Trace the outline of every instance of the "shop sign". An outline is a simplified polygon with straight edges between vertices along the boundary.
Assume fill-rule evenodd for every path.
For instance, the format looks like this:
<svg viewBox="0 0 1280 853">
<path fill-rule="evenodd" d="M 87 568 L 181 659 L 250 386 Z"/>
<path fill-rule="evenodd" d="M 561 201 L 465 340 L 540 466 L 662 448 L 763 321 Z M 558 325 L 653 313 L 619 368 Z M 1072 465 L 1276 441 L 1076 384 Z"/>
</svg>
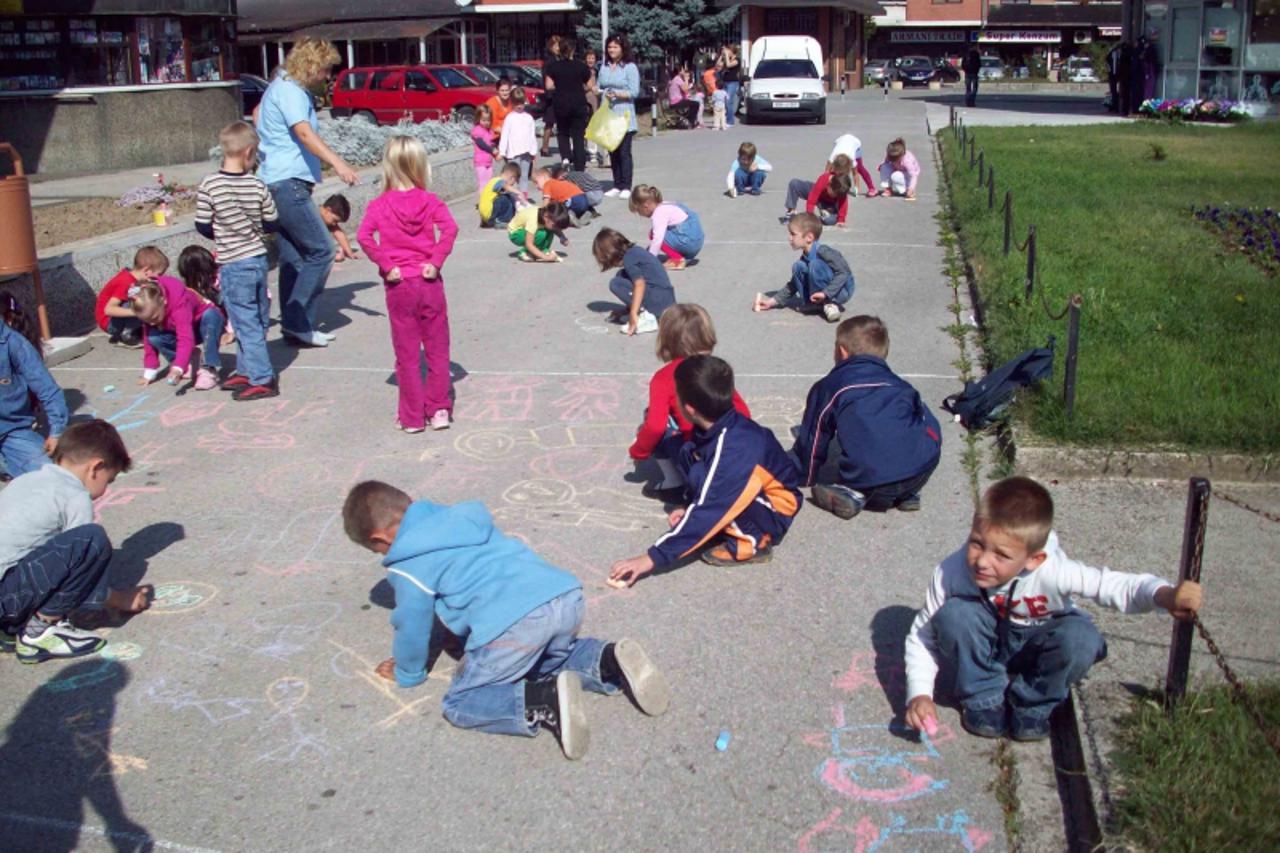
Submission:
<svg viewBox="0 0 1280 853">
<path fill-rule="evenodd" d="M 965 34 L 963 30 L 901 30 L 895 29 L 890 31 L 890 43 L 960 43 L 965 41 Z"/>
<path fill-rule="evenodd" d="M 1207 44 L 1211 46 L 1225 46 L 1230 44 L 1229 30 L 1224 27 L 1210 27 L 1208 30 Z"/>
<path fill-rule="evenodd" d="M 1057 30 L 985 30 L 978 33 L 977 41 L 981 43 L 1057 43 L 1061 41 L 1061 32 Z"/>
<path fill-rule="evenodd" d="M 1102 27 L 1098 27 L 1098 33 L 1100 37 L 1116 38 L 1122 36 L 1122 27 L 1117 27 L 1106 26 Z"/>
</svg>

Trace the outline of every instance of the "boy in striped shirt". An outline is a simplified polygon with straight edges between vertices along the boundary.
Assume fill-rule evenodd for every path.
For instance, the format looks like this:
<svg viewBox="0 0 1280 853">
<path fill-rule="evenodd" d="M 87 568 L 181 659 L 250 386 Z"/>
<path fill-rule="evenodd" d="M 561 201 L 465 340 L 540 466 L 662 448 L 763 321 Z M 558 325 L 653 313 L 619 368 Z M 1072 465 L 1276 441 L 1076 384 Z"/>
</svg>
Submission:
<svg viewBox="0 0 1280 853">
<path fill-rule="evenodd" d="M 237 353 L 235 372 L 221 383 L 223 390 L 234 390 L 233 400 L 244 401 L 278 396 L 278 383 L 266 346 L 269 303 L 267 280 L 268 267 L 264 231 L 275 230 L 278 217 L 274 202 L 264 183 L 249 171 L 256 162 L 258 137 L 252 126 L 242 121 L 225 126 L 219 137 L 224 159 L 220 171 L 205 178 L 198 189 L 196 227 L 201 234 L 215 242 L 220 269 L 220 283 L 225 308 L 236 335 Z"/>
</svg>

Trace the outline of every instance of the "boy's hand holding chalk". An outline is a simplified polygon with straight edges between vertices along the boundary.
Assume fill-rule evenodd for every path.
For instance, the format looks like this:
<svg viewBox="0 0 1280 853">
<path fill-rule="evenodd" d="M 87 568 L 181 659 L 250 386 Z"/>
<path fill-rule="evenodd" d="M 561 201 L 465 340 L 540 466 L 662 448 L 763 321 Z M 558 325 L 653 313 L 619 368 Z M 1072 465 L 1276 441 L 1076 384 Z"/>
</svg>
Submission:
<svg viewBox="0 0 1280 853">
<path fill-rule="evenodd" d="M 906 710 L 905 719 L 906 723 L 913 728 L 920 730 L 931 737 L 937 733 L 937 710 L 935 704 L 929 696 L 922 695 L 912 698 L 909 702 Z"/>
</svg>

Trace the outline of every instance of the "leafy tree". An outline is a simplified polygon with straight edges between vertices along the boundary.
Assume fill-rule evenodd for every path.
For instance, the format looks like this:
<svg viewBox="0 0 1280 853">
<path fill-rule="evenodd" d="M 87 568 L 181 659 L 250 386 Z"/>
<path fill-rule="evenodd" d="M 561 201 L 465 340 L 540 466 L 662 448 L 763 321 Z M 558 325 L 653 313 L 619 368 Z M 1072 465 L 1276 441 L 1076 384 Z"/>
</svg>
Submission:
<svg viewBox="0 0 1280 853">
<path fill-rule="evenodd" d="M 736 6 L 718 10 L 707 0 L 609 0 L 609 27 L 611 32 L 626 35 L 638 60 L 665 65 L 669 59 L 688 59 L 701 49 L 718 47 L 722 32 L 733 20 L 738 10 Z M 600 0 L 578 0 L 583 20 L 577 31 L 582 44 L 601 45 L 601 18 Z"/>
</svg>

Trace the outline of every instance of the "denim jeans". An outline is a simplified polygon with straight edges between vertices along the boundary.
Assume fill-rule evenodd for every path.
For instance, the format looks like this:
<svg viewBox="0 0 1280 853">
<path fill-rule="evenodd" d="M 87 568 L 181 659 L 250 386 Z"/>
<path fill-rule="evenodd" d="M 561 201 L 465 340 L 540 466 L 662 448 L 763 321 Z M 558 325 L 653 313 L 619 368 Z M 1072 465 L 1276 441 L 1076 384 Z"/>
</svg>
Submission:
<svg viewBox="0 0 1280 853">
<path fill-rule="evenodd" d="M 610 164 L 614 189 L 631 189 L 632 183 L 634 166 L 632 152 L 632 143 L 637 131 L 629 131 L 615 150 L 610 153 Z"/>
<path fill-rule="evenodd" d="M 736 82 L 730 82 L 725 84 L 725 89 L 728 97 L 726 123 L 731 127 L 735 125 L 739 99 L 740 83 Z"/>
<path fill-rule="evenodd" d="M 510 222 L 516 211 L 515 201 L 509 193 L 501 192 L 495 197 L 489 224 L 495 227 L 504 226 Z"/>
<path fill-rule="evenodd" d="M 4 470 L 11 478 L 37 470 L 50 460 L 44 451 L 44 436 L 30 428 L 17 428 L 0 436 L 0 458 L 3 462 Z"/>
<path fill-rule="evenodd" d="M 565 204 L 567 209 L 572 213 L 580 216 L 587 211 L 590 206 L 586 195 L 581 193 L 571 197 Z"/>
<path fill-rule="evenodd" d="M 793 264 L 791 281 L 805 306 L 810 306 L 810 297 L 815 293 L 826 290 L 833 280 L 834 275 L 831 267 L 818 257 L 814 256 L 807 259 L 800 259 Z M 833 296 L 828 297 L 828 301 L 840 305 L 845 304 L 852 295 L 854 282 L 851 275 L 843 287 Z"/>
<path fill-rule="evenodd" d="M 1071 685 L 1081 680 L 1093 663 L 1106 657 L 1106 643 L 1090 618 L 1082 612 L 1074 610 L 1058 614 L 1042 625 L 1021 626 L 997 619 L 993 609 L 978 597 L 950 597 L 930 619 L 940 654 L 956 668 L 955 694 L 963 706 L 977 711 L 997 707 L 1007 702 L 1020 717 L 1041 720 L 1047 718 L 1055 706 L 1066 699 Z"/>
<path fill-rule="evenodd" d="M 296 178 L 268 185 L 279 214 L 278 248 L 279 254 L 279 290 L 282 329 L 298 335 L 306 335 L 315 331 L 318 299 L 323 291 L 334 257 L 333 241 L 312 199 L 313 185 Z"/>
<path fill-rule="evenodd" d="M 107 570 L 114 551 L 103 528 L 95 523 L 64 531 L 28 553 L 0 579 L 0 620 L 11 626 L 22 626 L 37 611 L 49 617 L 62 617 L 79 608 L 99 608 L 104 604 L 109 591 Z"/>
<path fill-rule="evenodd" d="M 748 191 L 755 192 L 761 189 L 767 177 L 768 173 L 761 170 L 750 172 L 739 167 L 734 171 L 734 180 L 735 188 L 738 193 L 742 193 Z"/>
<path fill-rule="evenodd" d="M 864 498 L 863 509 L 878 512 L 885 512 L 894 507 L 903 500 L 910 497 L 917 497 L 930 478 L 938 463 L 936 458 L 933 463 L 922 473 L 903 480 L 865 488 L 850 484 L 846 484 L 863 494 Z"/>
<path fill-rule="evenodd" d="M 140 335 L 141 329 L 141 321 L 134 317 L 108 317 L 107 326 L 106 330 L 109 336 L 117 336 L 125 332 L 131 332 Z M 121 307 L 128 307 L 129 301 L 121 302 Z"/>
<path fill-rule="evenodd" d="M 705 236 L 698 215 L 683 205 L 678 205 L 688 218 L 674 226 L 669 226 L 664 236 L 663 244 L 673 249 L 686 259 L 694 258 L 700 251 L 704 244 Z"/>
<path fill-rule="evenodd" d="M 979 77 L 975 73 L 974 75 L 965 77 L 965 105 L 971 107 L 976 105 L 976 100 L 979 84 Z"/>
<path fill-rule="evenodd" d="M 787 211 L 796 211 L 801 201 L 806 201 L 813 188 L 814 182 L 800 179 L 793 179 L 789 181 L 785 206 Z M 836 224 L 837 220 L 836 212 L 823 206 L 817 206 L 814 211 L 824 226 L 830 226 Z"/>
<path fill-rule="evenodd" d="M 525 679 L 539 680 L 553 676 L 566 669 L 580 674 L 583 689 L 608 695 L 617 694 L 621 688 L 601 680 L 599 666 L 605 643 L 601 640 L 577 637 L 586 607 L 581 590 L 573 590 L 537 607 L 489 644 L 468 652 L 442 701 L 442 714 L 455 726 L 493 733 L 534 737 L 539 729 L 525 718 Z"/>
<path fill-rule="evenodd" d="M 667 287 L 655 287 L 651 282 L 647 282 L 641 304 L 642 309 L 652 314 L 655 318 L 660 317 L 662 313 L 676 301 L 673 288 Z M 622 302 L 624 309 L 629 310 L 631 305 L 634 292 L 634 283 L 628 274 L 624 271 L 620 271 L 609 283 L 609 288 L 612 294 Z"/>
<path fill-rule="evenodd" d="M 236 337 L 236 373 L 249 379 L 253 385 L 268 385 L 275 377 L 267 346 L 267 331 L 269 323 L 269 305 L 267 281 L 268 262 L 265 254 L 225 264 L 221 267 L 220 276 L 224 305 Z"/>
<path fill-rule="evenodd" d="M 196 336 L 203 348 L 203 360 L 198 364 L 193 357 L 192 370 L 203 365 L 217 371 L 221 366 L 219 347 L 219 340 L 223 331 L 224 319 L 220 311 L 211 307 L 196 321 L 195 330 Z M 177 343 L 177 332 L 152 327 L 148 337 L 152 347 L 166 359 L 172 362 L 176 355 Z M 172 365 L 186 370 L 189 365 Z"/>
</svg>

